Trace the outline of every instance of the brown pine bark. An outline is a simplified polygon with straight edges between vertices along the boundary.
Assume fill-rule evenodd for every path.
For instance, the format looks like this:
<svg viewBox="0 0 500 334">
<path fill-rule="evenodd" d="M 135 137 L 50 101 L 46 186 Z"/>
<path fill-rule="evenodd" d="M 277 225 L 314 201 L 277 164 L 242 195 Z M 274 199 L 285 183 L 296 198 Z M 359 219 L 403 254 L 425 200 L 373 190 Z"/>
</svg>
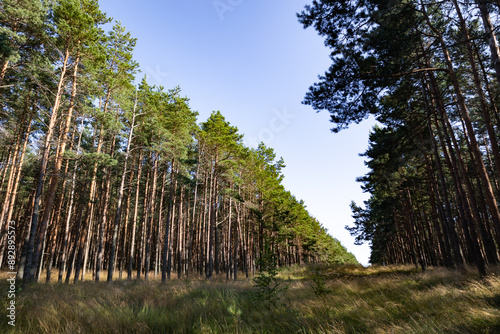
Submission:
<svg viewBox="0 0 500 334">
<path fill-rule="evenodd" d="M 35 249 L 35 258 L 37 258 L 41 252 L 41 246 L 46 240 L 41 237 L 45 238 L 47 228 L 50 216 L 57 190 L 59 177 L 61 173 L 61 169 L 63 161 L 63 155 L 65 151 L 68 140 L 67 135 L 70 129 L 77 91 L 77 79 L 80 57 L 81 56 L 77 55 L 74 64 L 72 76 L 72 86 L 70 104 L 68 112 L 62 131 L 58 147 L 55 156 L 54 171 L 51 175 L 47 192 L 47 196 L 44 205 L 44 212 L 40 224 L 40 230 Z"/>
<path fill-rule="evenodd" d="M 165 233 L 164 244 L 164 250 L 162 256 L 162 282 L 164 282 L 168 279 L 170 279 L 170 267 L 171 251 L 172 243 L 170 239 L 171 235 L 171 230 L 173 223 L 174 194 L 175 184 L 175 176 L 176 162 L 174 157 L 171 163 L 170 181 L 169 190 L 169 194 L 167 210 L 166 219 Z"/>
<path fill-rule="evenodd" d="M 162 180 L 162 184 L 160 193 L 160 197 L 158 213 L 157 229 L 156 242 L 156 255 L 157 253 L 156 259 L 157 263 L 156 267 L 155 276 L 156 277 L 159 271 L 161 260 L 161 253 L 160 255 L 162 241 L 163 229 L 162 231 L 163 223 L 163 206 L 165 195 L 165 190 L 167 177 L 167 173 L 163 171 Z"/>
<path fill-rule="evenodd" d="M 232 234 L 232 198 L 230 195 L 229 202 L 229 206 L 228 227 L 228 232 L 227 249 L 227 253 L 226 278 L 228 280 L 233 277 L 232 276 L 233 272 L 232 257 L 232 243 L 231 243 L 233 235 Z"/>
<path fill-rule="evenodd" d="M 201 157 L 201 148 L 199 148 L 198 153 L 198 162 L 195 175 L 194 184 L 194 194 L 192 214 L 192 218 L 191 222 L 189 243 L 188 248 L 188 252 L 187 261 L 188 261 L 186 273 L 186 278 L 188 280 L 192 264 L 192 260 L 193 246 L 196 237 L 194 228 L 196 223 L 196 214 L 198 191 L 198 179 L 200 171 Z M 163 194 L 163 189 L 162 192 Z"/>
<path fill-rule="evenodd" d="M 9 169 L 10 162 L 12 155 L 13 155 L 12 150 L 4 150 L 2 154 L 2 160 L 0 161 L 6 161 L 6 162 L 2 164 L 1 169 L 2 175 L 2 179 L 0 185 L 0 197 L 3 192 L 4 194 L 4 186 L 5 182 Z M 7 159 L 3 159 L 6 157 L 7 155 Z"/>
<path fill-rule="evenodd" d="M 106 232 L 108 223 L 109 209 L 110 203 L 112 172 L 111 167 L 108 167 L 106 174 L 106 182 L 104 188 L 104 201 L 102 205 L 102 213 L 101 218 L 99 221 L 98 229 L 99 233 L 98 238 L 98 242 L 97 259 L 95 271 L 95 280 L 98 281 L 100 280 L 100 274 L 103 268 L 104 264 L 104 257 L 106 237 L 107 233 Z M 114 155 L 116 139 L 116 134 L 113 134 L 113 138 L 109 152 L 111 157 L 115 156 Z"/>
<path fill-rule="evenodd" d="M 21 144 L 21 138 L 23 129 L 23 125 L 19 125 L 16 132 L 16 136 L 13 140 L 14 147 L 9 150 L 9 157 L 5 164 L 6 173 L 4 174 L 4 178 L 8 173 L 7 183 L 1 211 L 0 216 L 0 235 L 3 239 L 5 232 L 4 230 L 7 225 L 8 220 L 5 219 L 7 214 L 8 208 L 11 202 L 12 189 L 14 186 L 14 180 L 16 173 L 17 160 Z"/>
<path fill-rule="evenodd" d="M 132 221 L 130 246 L 129 261 L 127 280 L 132 280 L 132 273 L 134 261 L 135 249 L 137 224 L 139 200 L 140 182 L 143 164 L 142 161 L 142 151 L 140 151 L 138 159 L 138 166 L 137 179 L 135 193 L 135 198 L 134 213 Z"/>
<path fill-rule="evenodd" d="M 48 252 L 49 258 L 47 262 L 46 281 L 49 284 L 51 276 L 53 263 L 55 262 L 57 263 L 59 253 L 56 252 L 58 245 L 57 241 L 65 236 L 58 234 L 59 230 L 63 227 L 61 222 L 62 220 L 63 205 L 65 202 L 65 195 L 66 191 L 67 183 L 63 183 L 62 189 L 60 193 L 57 197 L 56 205 L 54 209 L 54 214 L 56 214 L 56 218 L 53 221 L 54 231 L 49 233 Z M 68 175 L 69 164 L 69 160 L 67 159 L 63 175 Z M 75 127 L 72 132 L 71 139 L 71 143 L 73 142 L 75 134 L 76 134 L 77 128 Z M 65 134 L 61 132 L 61 137 L 65 136 Z M 59 142 L 62 143 L 62 137 Z M 69 211 L 66 215 L 70 215 Z"/>
<path fill-rule="evenodd" d="M 480 150 L 475 136 L 475 132 L 470 118 L 468 109 L 457 77 L 453 65 L 446 43 L 441 33 L 431 22 L 426 12 L 425 5 L 423 5 L 421 0 L 422 10 L 429 27 L 436 35 L 440 43 L 447 67 L 449 77 L 453 85 L 461 117 L 464 122 L 467 136 L 470 140 L 472 152 L 475 158 L 475 161 L 480 178 L 485 188 L 484 192 L 489 208 L 490 213 L 496 229 L 500 232 L 500 213 L 487 172 L 482 159 L 482 154 Z M 482 276 L 486 275 L 484 264 L 478 264 L 478 268 Z M 480 257 L 479 250 L 475 250 L 478 258 Z M 470 229 L 470 233 L 474 233 L 474 229 Z"/>
<path fill-rule="evenodd" d="M 3 63 L 0 73 L 0 82 L 3 82 L 4 79 L 9 65 L 9 60 L 7 60 Z"/>
<path fill-rule="evenodd" d="M 206 264 L 207 266 L 205 270 L 207 279 L 211 279 L 213 272 L 213 247 L 214 243 L 213 241 L 214 237 L 215 211 L 214 197 L 215 187 L 215 167 L 211 166 L 210 186 L 209 199 L 209 208 L 207 224 L 207 236 L 206 241 L 207 257 Z"/>
<path fill-rule="evenodd" d="M 20 183 L 21 174 L 24 161 L 32 125 L 33 113 L 31 113 L 29 119 L 27 123 L 27 127 L 24 132 L 24 137 L 20 156 L 12 167 L 15 176 L 10 190 L 10 194 L 7 190 L 6 197 L 4 200 L 4 204 L 6 209 L 1 218 L 0 219 L 0 231 L 3 231 L 4 233 L 0 233 L 1 238 L 0 245 L 0 269 L 3 263 L 2 261 L 4 254 L 6 248 L 4 244 L 5 242 L 5 233 L 4 228 L 5 228 L 7 222 L 11 221 L 14 212 L 14 208 L 16 201 L 18 192 L 18 188 Z"/>
<path fill-rule="evenodd" d="M 129 228 L 130 204 L 132 195 L 132 191 L 131 193 L 130 189 L 127 195 L 127 200 L 126 205 L 123 231 L 122 236 L 122 241 L 121 254 L 119 264 L 119 278 L 122 279 L 124 265 L 126 262 L 127 246 L 127 242 L 129 249 L 131 246 L 129 240 L 128 242 Z M 130 178 L 128 182 L 129 187 L 131 188 L 135 173 L 133 166 L 130 172 Z"/>
<path fill-rule="evenodd" d="M 108 271 L 107 281 L 112 282 L 115 264 L 115 253 L 118 241 L 118 232 L 120 227 L 120 223 L 122 206 L 122 202 L 124 193 L 125 185 L 125 180 L 127 172 L 127 165 L 130 154 L 130 150 L 133 136 L 133 132 L 135 125 L 136 112 L 137 104 L 137 91 L 136 93 L 135 102 L 133 110 L 132 122 L 130 127 L 126 151 L 125 154 L 124 165 L 121 177 L 120 185 L 118 193 L 117 205 L 114 222 L 113 232 L 109 256 Z"/>
<path fill-rule="evenodd" d="M 62 96 L 64 83 L 66 78 L 66 73 L 70 56 L 68 48 L 65 52 L 55 99 L 52 109 L 42 152 L 43 152 L 41 162 L 35 194 L 33 212 L 31 220 L 30 235 L 28 244 L 27 257 L 24 278 L 25 281 L 30 282 L 34 281 L 37 267 L 39 262 L 39 256 L 42 246 L 41 240 L 35 246 L 35 241 L 37 232 L 40 207 L 44 183 L 50 152 L 51 143 L 55 128 Z"/>
<path fill-rule="evenodd" d="M 98 164 L 97 160 L 94 164 L 92 172 L 92 179 L 90 184 L 89 195 L 87 202 L 83 224 L 79 242 L 78 252 L 78 256 L 76 260 L 76 264 L 74 282 L 76 283 L 81 271 L 81 281 L 85 275 L 90 245 L 91 234 L 93 230 L 95 203 L 97 188 L 97 172 Z M 104 130 L 102 126 L 99 131 L 98 140 L 96 151 L 97 155 L 101 153 L 104 140 Z M 97 124 L 94 131 L 97 132 Z"/>
<path fill-rule="evenodd" d="M 434 73 L 428 73 L 428 82 L 425 76 L 423 86 L 428 94 L 424 94 L 424 98 L 429 94 L 429 100 L 425 99 L 428 115 L 427 115 L 429 130 L 431 133 L 433 151 L 439 178 L 439 182 L 442 193 L 442 198 L 445 204 L 444 217 L 444 225 L 446 229 L 453 252 L 454 264 L 460 268 L 464 266 L 464 259 L 452 213 L 450 198 L 447 186 L 440 155 L 438 151 L 438 144 L 434 134 L 434 127 L 438 136 L 445 159 L 445 160 L 451 171 L 454 171 L 445 141 L 441 132 L 436 110 L 440 111 L 441 115 L 445 115 L 444 106 Z M 452 173 L 453 180 L 457 183 L 456 173 Z M 431 64 L 426 56 L 426 66 Z M 451 147 L 450 143 L 447 147 Z"/>
<path fill-rule="evenodd" d="M 177 275 L 180 280 L 182 276 L 184 250 L 183 243 L 184 228 L 183 223 L 184 223 L 183 210 L 183 201 L 184 199 L 183 194 L 184 192 L 182 184 L 180 187 L 179 202 L 178 217 L 177 232 Z"/>
<path fill-rule="evenodd" d="M 149 273 L 150 267 L 151 251 L 152 235 L 152 227 L 155 209 L 156 195 L 157 182 L 158 172 L 158 158 L 156 154 L 152 153 L 150 158 L 154 159 L 153 170 L 153 180 L 151 186 L 151 188 L 146 210 L 145 215 L 147 218 L 146 242 L 145 249 L 145 265 L 144 269 L 145 273 L 145 280 L 148 280 Z"/>
<path fill-rule="evenodd" d="M 76 183 L 76 174 L 78 169 L 79 161 L 80 160 L 76 160 L 73 169 L 71 184 L 70 196 L 69 201 L 63 236 L 62 252 L 59 265 L 59 269 L 58 282 L 62 284 L 62 277 L 66 269 L 67 262 L 66 261 L 67 254 L 69 251 L 68 247 L 69 241 L 70 225 L 71 221 L 75 197 Z M 76 152 L 78 154 L 80 150 L 81 146 L 81 141 L 83 133 L 83 117 L 80 125 L 81 129 L 79 133 L 79 137 Z"/>
<path fill-rule="evenodd" d="M 143 204 L 143 213 L 140 222 L 141 222 L 138 228 L 138 232 L 140 232 L 138 240 L 137 253 L 137 265 L 136 269 L 137 275 L 137 279 L 140 279 L 143 267 L 145 254 L 146 231 L 147 219 L 147 206 L 148 200 L 151 195 L 150 190 L 151 170 L 150 168 L 147 172 L 145 187 L 145 194 Z"/>
<path fill-rule="evenodd" d="M 467 25 L 457 1 L 458 0 L 452 0 L 459 18 L 460 23 L 465 45 L 466 45 L 469 61 L 473 75 L 474 83 L 479 100 L 484 123 L 487 129 L 488 135 L 490 139 L 491 147 L 495 163 L 497 167 L 496 172 L 497 177 L 500 177 L 500 152 L 496 134 L 494 129 L 485 95 L 481 82 L 479 72 L 477 66 L 472 43 Z M 496 71 L 498 65 L 497 79 L 500 79 L 500 59 L 498 59 L 499 51 L 495 36 L 491 30 L 486 34 L 490 36 L 490 49 L 495 67 Z M 485 8 L 484 0 L 478 0 L 479 3 L 482 3 Z M 499 217 L 499 221 L 495 223 L 500 227 L 500 215 Z M 500 234 L 500 229 L 496 231 Z"/>
<path fill-rule="evenodd" d="M 487 7 L 487 0 L 475 0 L 478 6 L 480 11 L 483 24 L 490 49 L 491 58 L 493 66 L 495 70 L 497 82 L 500 84 L 500 50 L 494 28 Z"/>
</svg>

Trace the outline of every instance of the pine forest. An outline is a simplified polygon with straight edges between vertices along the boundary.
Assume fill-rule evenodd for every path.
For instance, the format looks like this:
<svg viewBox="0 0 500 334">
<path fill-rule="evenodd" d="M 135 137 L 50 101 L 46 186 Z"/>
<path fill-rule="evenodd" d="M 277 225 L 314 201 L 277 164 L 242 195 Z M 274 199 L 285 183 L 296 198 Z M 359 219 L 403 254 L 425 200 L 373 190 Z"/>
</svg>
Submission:
<svg viewBox="0 0 500 334">
<path fill-rule="evenodd" d="M 99 8 L 96 0 L 68 0 L 52 2 L 2 0 L 1 145 L 1 226 L 0 267 L 7 267 L 9 260 L 19 264 L 18 277 L 26 281 L 48 280 L 57 275 L 59 282 L 83 280 L 87 272 L 92 273 L 92 279 L 112 281 L 115 271 L 120 277 L 148 279 L 152 274 L 164 280 L 196 273 L 210 279 L 213 274 L 225 273 L 229 279 L 255 272 L 258 260 L 266 247 L 278 257 L 279 265 L 327 262 L 333 263 L 356 262 L 355 258 L 344 249 L 306 209 L 304 204 L 282 186 L 284 161 L 276 157 L 273 149 L 261 144 L 255 150 L 242 145 L 242 134 L 216 110 L 202 124 L 197 124 L 197 116 L 179 87 L 169 89 L 148 84 L 146 75 L 137 87 L 133 84 L 140 65 L 132 59 L 136 39 L 117 21 L 107 33 L 102 28 L 112 21 Z M 10 221 L 19 222 L 16 233 L 15 261 L 6 253 Z"/>
<path fill-rule="evenodd" d="M 324 39 L 331 51 L 332 65 L 318 83 L 311 87 L 303 102 L 318 110 L 328 110 L 335 125 L 333 131 L 337 132 L 373 114 L 380 123 L 371 133 L 369 147 L 363 155 L 370 172 L 358 180 L 371 196 L 362 208 L 355 203 L 351 204 L 356 227 L 348 227 L 359 242 L 369 241 L 372 245 L 371 263 L 417 264 L 423 268 L 430 266 L 462 267 L 466 265 L 476 266 L 481 276 L 486 274 L 486 267 L 498 264 L 500 251 L 500 215 L 498 201 L 500 193 L 500 164 L 499 137 L 500 115 L 498 109 L 500 77 L 500 54 L 497 36 L 499 2 L 481 0 L 460 2 L 453 0 L 440 2 L 410 1 L 394 2 L 372 1 L 356 1 L 344 3 L 333 1 L 315 1 L 299 14 L 299 20 L 306 27 L 313 26 Z"/>
<path fill-rule="evenodd" d="M 299 107 L 328 116 L 331 137 L 343 135 L 362 123 L 373 122 L 364 152 L 354 152 L 364 160 L 366 175 L 357 175 L 356 185 L 367 196 L 345 205 L 351 218 L 340 226 L 355 245 L 370 246 L 369 265 L 349 251 L 339 231 L 326 226 L 287 185 L 285 158 L 265 140 L 250 146 L 237 121 L 240 111 L 194 110 L 195 99 L 182 89 L 183 85 L 163 85 L 140 64 L 134 53 L 143 37 L 148 44 L 160 35 L 175 34 L 179 45 L 168 45 L 170 53 L 193 60 L 234 51 L 227 41 L 212 46 L 209 35 L 231 33 L 235 45 L 248 39 L 248 48 L 256 52 L 227 65 L 234 72 L 223 80 L 242 83 L 237 96 L 228 92 L 227 99 L 270 100 L 275 93 L 293 91 L 286 81 L 303 80 L 299 70 L 283 78 L 254 54 L 277 54 L 284 68 L 298 60 L 306 68 L 315 68 L 298 36 L 294 45 L 305 53 L 284 51 L 265 38 L 284 23 L 261 9 L 279 5 L 225 0 L 197 4 L 213 10 L 206 22 L 190 3 L 165 0 L 163 6 L 193 9 L 174 15 L 201 21 L 192 31 L 139 32 L 140 39 L 117 18 L 109 16 L 101 7 L 117 5 L 109 0 L 41 0 L 0 0 L 0 308 L 0 332 L 23 333 L 496 333 L 500 332 L 500 0 L 390 1 L 368 0 L 314 0 L 278 4 L 288 12 L 293 6 L 293 25 L 323 43 L 328 65 L 315 81 L 305 82 Z M 343 157 L 334 155 L 326 143 L 308 141 L 312 127 L 305 123 L 292 138 L 309 146 L 318 162 L 304 161 L 302 183 L 314 189 L 310 176 L 340 174 Z M 197 46 L 199 53 L 183 54 L 191 34 L 203 35 L 208 41 Z M 245 10 L 251 18 L 262 14 L 262 25 L 244 23 Z M 252 75 L 252 56 L 268 77 Z M 249 88 L 258 85 L 270 95 L 260 96 Z M 191 74 L 200 70 L 200 78 L 216 68 L 203 71 L 193 63 Z M 146 52 L 162 50 L 159 41 Z M 340 183 L 327 193 L 343 192 Z M 283 35 L 279 39 L 293 44 L 294 38 Z M 332 202 L 331 217 L 338 219 Z M 159 3 L 152 0 L 150 14 Z M 245 24 L 247 30 L 230 30 Z M 297 144 L 288 138 L 288 148 Z"/>
</svg>

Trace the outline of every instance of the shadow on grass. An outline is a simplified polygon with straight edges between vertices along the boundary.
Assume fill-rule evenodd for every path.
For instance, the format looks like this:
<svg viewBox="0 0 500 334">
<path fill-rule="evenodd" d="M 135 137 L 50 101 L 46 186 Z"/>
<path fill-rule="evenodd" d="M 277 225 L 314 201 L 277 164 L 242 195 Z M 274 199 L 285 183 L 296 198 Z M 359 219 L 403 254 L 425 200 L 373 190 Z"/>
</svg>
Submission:
<svg viewBox="0 0 500 334">
<path fill-rule="evenodd" d="M 500 333 L 500 279 L 494 277 L 486 282 L 475 280 L 469 275 L 443 270 L 430 270 L 426 273 L 416 272 L 411 268 L 406 271 L 402 268 L 384 269 L 345 269 L 345 273 L 356 271 L 356 277 L 327 279 L 328 294 L 319 298 L 313 293 L 304 271 L 301 267 L 298 276 L 304 279 L 291 281 L 291 286 L 277 305 L 271 309 L 252 298 L 254 289 L 249 280 L 233 282 L 216 281 L 212 282 L 175 280 L 163 284 L 157 281 L 117 281 L 110 285 L 106 283 L 84 282 L 76 285 L 38 284 L 28 286 L 17 293 L 16 328 L 8 327 L 6 316 L 0 317 L 0 333 L 215 333 L 430 333 Z M 6 296 L 8 288 L 6 280 L 0 280 L 0 294 Z M 0 307 L 5 310 L 6 298 L 0 298 Z M 340 268 L 322 268 L 336 270 Z"/>
</svg>

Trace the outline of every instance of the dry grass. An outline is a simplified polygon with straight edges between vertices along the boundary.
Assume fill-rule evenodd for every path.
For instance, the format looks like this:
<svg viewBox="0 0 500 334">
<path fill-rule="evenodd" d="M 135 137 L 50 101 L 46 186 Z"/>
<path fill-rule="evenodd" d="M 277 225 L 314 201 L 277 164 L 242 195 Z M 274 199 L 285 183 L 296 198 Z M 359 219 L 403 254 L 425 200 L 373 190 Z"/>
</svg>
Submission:
<svg viewBox="0 0 500 334">
<path fill-rule="evenodd" d="M 324 276 L 329 293 L 323 296 L 316 296 L 311 287 L 310 268 L 298 267 L 283 270 L 279 276 L 291 285 L 275 308 L 269 309 L 251 297 L 253 289 L 250 279 L 226 283 L 222 277 L 211 282 L 196 279 L 191 281 L 173 280 L 164 284 L 154 279 L 149 282 L 117 281 L 112 284 L 88 282 L 78 284 L 62 285 L 56 283 L 28 285 L 17 293 L 16 328 L 9 327 L 3 311 L 0 320 L 0 332 L 15 333 L 239 333 L 465 333 L 500 333 L 500 276 L 498 270 L 482 280 L 477 279 L 475 272 L 461 272 L 432 268 L 424 273 L 410 267 L 376 267 L 364 268 L 351 266 L 334 268 L 322 267 L 315 268 Z M 7 282 L 5 276 L 0 276 L 0 308 L 6 309 Z"/>
</svg>

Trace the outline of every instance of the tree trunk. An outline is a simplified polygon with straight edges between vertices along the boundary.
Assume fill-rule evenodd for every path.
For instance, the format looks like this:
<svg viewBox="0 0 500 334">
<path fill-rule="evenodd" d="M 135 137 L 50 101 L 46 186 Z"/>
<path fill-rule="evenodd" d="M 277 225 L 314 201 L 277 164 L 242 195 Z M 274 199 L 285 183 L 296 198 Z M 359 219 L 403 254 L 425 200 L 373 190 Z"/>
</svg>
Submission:
<svg viewBox="0 0 500 334">
<path fill-rule="evenodd" d="M 448 68 L 448 74 L 453 85 L 457 100 L 459 110 L 467 131 L 466 132 L 471 144 L 472 153 L 473 153 L 481 181 L 483 182 L 485 195 L 489 208 L 490 213 L 496 229 L 500 232 L 500 213 L 486 169 L 483 162 L 482 155 L 477 142 L 467 106 L 457 77 L 444 39 L 441 33 L 432 24 L 425 11 L 425 6 L 422 4 L 423 11 L 426 16 L 426 19 L 429 26 L 436 34 L 440 43 L 445 59 L 446 64 Z M 478 264 L 478 268 L 482 277 L 486 274 L 484 267 Z M 497 237 L 497 243 L 500 243 L 500 234 Z"/>
<path fill-rule="evenodd" d="M 149 192 L 150 190 L 151 170 L 148 170 L 146 178 L 144 199 L 143 204 L 143 213 L 141 219 L 141 226 L 139 228 L 138 233 L 140 230 L 137 253 L 137 266 L 136 270 L 137 274 L 137 279 L 141 279 L 140 278 L 142 271 L 145 255 L 145 243 L 146 233 L 147 217 L 148 213 L 147 210 L 147 206 L 148 200 L 151 195 Z"/>
<path fill-rule="evenodd" d="M 23 146 L 21 150 L 21 155 L 15 164 L 16 165 L 11 167 L 15 170 L 13 185 L 10 194 L 7 192 L 5 201 L 6 209 L 5 215 L 0 218 L 0 231 L 4 232 L 0 234 L 1 238 L 0 245 L 0 269 L 3 263 L 2 261 L 5 249 L 5 232 L 4 230 L 10 220 L 11 221 L 13 214 L 18 192 L 18 188 L 20 183 L 21 174 L 26 152 L 32 125 L 33 113 L 31 113 L 28 122 L 23 142 Z"/>
<path fill-rule="evenodd" d="M 190 239 L 188 247 L 188 265 L 186 275 L 187 280 L 191 269 L 192 261 L 192 254 L 193 244 L 195 239 L 194 228 L 196 221 L 196 210 L 198 190 L 198 179 L 200 170 L 201 156 L 201 148 L 199 148 L 198 155 L 198 162 L 194 182 L 194 195 L 192 215 L 191 225 L 190 232 Z"/>
<path fill-rule="evenodd" d="M 497 82 L 500 84 L 500 51 L 497 39 L 495 34 L 495 30 L 490 17 L 487 7 L 487 0 L 476 0 L 480 11 L 483 24 L 490 49 L 492 64 L 495 70 Z"/>
<path fill-rule="evenodd" d="M 158 169 L 158 158 L 153 152 L 150 156 L 154 159 L 153 172 L 153 179 L 150 192 L 149 200 L 147 205 L 147 209 L 145 214 L 147 218 L 147 231 L 146 240 L 145 263 L 145 280 L 148 280 L 148 276 L 150 268 L 151 249 L 152 231 L 152 227 L 155 209 L 156 192 Z"/>
<path fill-rule="evenodd" d="M 127 172 L 127 165 L 130 154 L 130 149 L 133 136 L 133 132 L 135 124 L 136 113 L 137 103 L 137 91 L 136 93 L 135 102 L 133 110 L 133 116 L 128 138 L 127 146 L 125 154 L 124 165 L 122 173 L 120 185 L 117 202 L 117 208 L 115 214 L 114 224 L 111 247 L 110 248 L 108 270 L 107 281 L 112 282 L 115 263 L 115 251 L 117 246 L 118 238 L 118 233 L 120 226 L 121 211 L 122 207 L 122 202 L 125 186 L 125 180 Z"/>
<path fill-rule="evenodd" d="M 138 162 L 137 183 L 136 181 L 135 200 L 134 213 L 133 220 L 131 230 L 131 234 L 130 248 L 129 261 L 128 274 L 127 279 L 130 280 L 132 279 L 132 273 L 134 260 L 135 242 L 137 225 L 138 213 L 139 200 L 140 182 L 143 163 L 142 165 L 142 150 L 139 155 Z"/>
<path fill-rule="evenodd" d="M 43 152 L 37 184 L 34 203 L 33 211 L 31 220 L 30 235 L 27 252 L 27 257 L 24 278 L 25 281 L 30 282 L 34 281 L 42 245 L 41 239 L 35 246 L 35 241 L 37 232 L 39 213 L 46 171 L 50 154 L 51 143 L 56 123 L 62 96 L 68 63 L 70 55 L 69 50 L 66 49 L 56 94 L 56 97 L 53 105 L 43 148 Z M 40 230 L 40 235 L 44 236 L 44 231 Z"/>
<path fill-rule="evenodd" d="M 68 212 L 66 218 L 63 240 L 62 252 L 60 260 L 58 282 L 62 284 L 62 276 L 66 269 L 66 258 L 68 250 L 68 244 L 70 228 L 70 224 L 72 216 L 72 212 L 74 203 L 74 199 L 76 184 L 76 175 L 78 168 L 78 160 L 76 160 L 73 170 L 71 185 L 70 196 L 68 208 Z M 77 146 L 76 153 L 78 154 L 80 150 L 83 131 L 83 119 L 82 117 L 81 126 L 81 130 L 79 134 L 79 138 Z"/>
<path fill-rule="evenodd" d="M 167 271 L 169 271 L 168 265 L 168 260 L 170 249 L 170 244 L 169 240 L 170 234 L 171 219 L 174 193 L 174 180 L 175 162 L 175 158 L 173 158 L 171 164 L 171 169 L 169 190 L 169 194 L 167 210 L 165 231 L 164 248 L 162 259 L 162 282 L 165 282 L 167 278 Z M 168 276 L 170 277 L 170 272 Z"/>
</svg>

